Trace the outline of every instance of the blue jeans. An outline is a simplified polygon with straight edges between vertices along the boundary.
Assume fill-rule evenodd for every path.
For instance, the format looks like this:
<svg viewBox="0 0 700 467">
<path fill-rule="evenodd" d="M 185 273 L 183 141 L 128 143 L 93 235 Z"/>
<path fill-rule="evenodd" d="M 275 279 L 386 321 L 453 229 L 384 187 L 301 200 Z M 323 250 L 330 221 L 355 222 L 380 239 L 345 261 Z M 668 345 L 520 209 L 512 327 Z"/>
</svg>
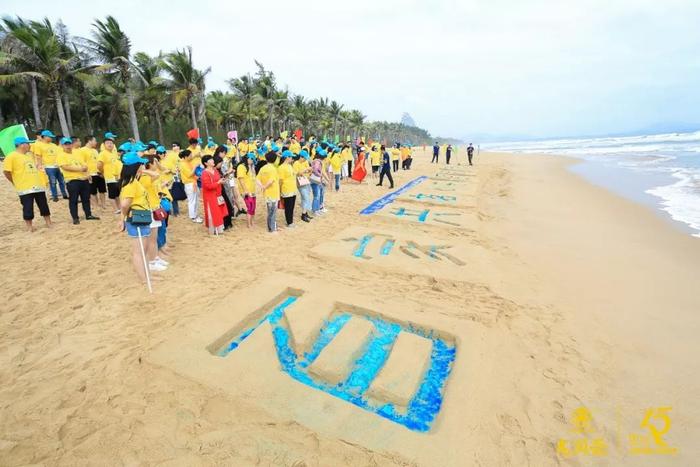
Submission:
<svg viewBox="0 0 700 467">
<path fill-rule="evenodd" d="M 166 221 L 163 221 L 161 226 L 157 228 L 157 248 L 160 250 L 166 243 L 167 225 Z"/>
<path fill-rule="evenodd" d="M 335 190 L 338 191 L 339 191 L 340 187 L 340 181 L 341 175 L 339 174 L 335 174 Z"/>
<path fill-rule="evenodd" d="M 276 216 L 278 201 L 266 201 L 267 209 L 267 223 L 268 231 L 271 232 L 275 231 L 277 229 L 276 222 Z"/>
<path fill-rule="evenodd" d="M 172 204 L 172 215 L 177 216 L 179 215 L 179 209 L 178 202 L 177 200 L 173 200 L 171 204 Z"/>
<path fill-rule="evenodd" d="M 321 185 L 323 184 L 319 185 L 320 189 L 319 200 L 320 209 L 323 209 L 324 205 L 324 197 L 326 188 L 325 185 Z"/>
<path fill-rule="evenodd" d="M 320 184 L 313 183 L 311 184 L 313 195 L 312 208 L 313 212 L 319 211 L 320 210 L 321 200 L 320 202 L 321 198 L 320 190 L 323 186 Z"/>
<path fill-rule="evenodd" d="M 47 175 L 49 179 L 49 185 L 51 193 L 52 198 L 57 199 L 58 197 L 57 189 L 56 185 L 57 181 L 59 186 L 63 197 L 67 197 L 67 193 L 66 189 L 63 175 L 59 168 L 46 168 L 45 170 Z"/>
<path fill-rule="evenodd" d="M 299 192 L 301 196 L 301 204 L 302 212 L 307 212 L 312 210 L 312 188 L 313 184 L 309 184 L 299 187 Z"/>
</svg>

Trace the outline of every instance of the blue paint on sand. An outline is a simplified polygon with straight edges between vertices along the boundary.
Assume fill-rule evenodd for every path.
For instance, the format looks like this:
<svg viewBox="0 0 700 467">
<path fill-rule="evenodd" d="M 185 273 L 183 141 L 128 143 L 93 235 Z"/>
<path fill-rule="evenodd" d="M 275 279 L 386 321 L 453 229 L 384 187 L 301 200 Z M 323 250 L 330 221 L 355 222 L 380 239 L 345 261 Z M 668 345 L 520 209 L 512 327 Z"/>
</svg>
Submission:
<svg viewBox="0 0 700 467">
<path fill-rule="evenodd" d="M 360 214 L 365 215 L 370 215 L 382 209 L 389 204 L 390 204 L 399 196 L 408 190 L 416 186 L 428 178 L 427 176 L 420 176 L 410 181 L 406 184 L 394 191 L 370 203 L 367 207 L 360 211 Z"/>
</svg>

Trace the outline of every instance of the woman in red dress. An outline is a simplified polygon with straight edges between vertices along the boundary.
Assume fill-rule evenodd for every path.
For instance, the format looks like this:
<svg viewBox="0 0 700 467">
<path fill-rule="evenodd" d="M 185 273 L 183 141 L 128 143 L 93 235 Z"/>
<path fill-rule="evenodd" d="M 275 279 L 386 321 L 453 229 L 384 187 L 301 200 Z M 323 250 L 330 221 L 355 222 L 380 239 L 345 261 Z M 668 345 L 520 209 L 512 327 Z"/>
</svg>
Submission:
<svg viewBox="0 0 700 467">
<path fill-rule="evenodd" d="M 205 167 L 201 175 L 201 184 L 204 209 L 204 220 L 210 234 L 222 234 L 224 230 L 224 217 L 229 213 L 222 194 L 222 184 L 226 182 L 226 179 L 221 177 L 219 173 L 216 169 L 214 160 L 212 156 L 207 155 L 202 158 L 202 163 Z"/>
<path fill-rule="evenodd" d="M 358 156 L 354 171 L 351 175 L 352 179 L 360 183 L 363 181 L 367 174 L 365 166 L 365 154 L 363 150 L 360 150 Z"/>
</svg>

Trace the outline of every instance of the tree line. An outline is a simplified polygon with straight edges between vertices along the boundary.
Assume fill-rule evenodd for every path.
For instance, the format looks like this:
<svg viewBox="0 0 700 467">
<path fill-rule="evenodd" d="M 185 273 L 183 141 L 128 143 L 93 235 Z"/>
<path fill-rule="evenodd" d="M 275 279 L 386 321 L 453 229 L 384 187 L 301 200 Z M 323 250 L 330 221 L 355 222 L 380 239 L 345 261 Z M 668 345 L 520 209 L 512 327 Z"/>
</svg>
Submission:
<svg viewBox="0 0 700 467">
<path fill-rule="evenodd" d="M 162 142 L 181 139 L 189 128 L 199 128 L 202 134 L 222 141 L 229 130 L 237 129 L 240 137 L 272 135 L 301 128 L 304 133 L 328 138 L 365 137 L 388 142 L 399 141 L 414 144 L 431 143 L 431 135 L 425 129 L 392 122 L 368 121 L 360 110 L 347 109 L 343 104 L 325 97 L 309 98 L 280 87 L 274 73 L 255 60 L 256 71 L 226 80 L 227 90 L 206 91 L 206 79 L 212 68 L 199 69 L 194 66 L 191 46 L 154 56 L 141 52 L 134 52 L 131 40 L 113 16 L 93 21 L 90 37 L 73 37 L 61 20 L 53 24 L 47 17 L 41 21 L 4 17 L 0 23 L 0 128 L 15 123 L 22 123 L 32 129 L 59 128 L 63 135 L 97 134 L 109 130 L 141 140 L 142 134 L 155 136 Z"/>
</svg>

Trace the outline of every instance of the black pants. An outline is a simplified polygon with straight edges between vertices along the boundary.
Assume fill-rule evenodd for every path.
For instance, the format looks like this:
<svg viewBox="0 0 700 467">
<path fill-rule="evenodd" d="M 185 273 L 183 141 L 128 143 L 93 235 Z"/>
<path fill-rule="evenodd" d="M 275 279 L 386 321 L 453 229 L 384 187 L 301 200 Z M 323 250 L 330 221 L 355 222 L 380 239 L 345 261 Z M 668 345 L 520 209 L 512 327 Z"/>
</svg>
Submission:
<svg viewBox="0 0 700 467">
<path fill-rule="evenodd" d="M 293 224 L 293 216 L 296 198 L 296 195 L 289 197 L 284 197 L 283 199 L 285 218 L 287 225 Z"/>
<path fill-rule="evenodd" d="M 20 202 L 22 206 L 23 215 L 23 219 L 28 221 L 34 219 L 34 202 L 37 206 L 42 217 L 50 216 L 50 212 L 45 192 L 38 192 L 36 193 L 28 193 L 19 196 Z"/>
<path fill-rule="evenodd" d="M 349 160 L 348 162 L 347 160 L 348 172 L 348 177 L 351 177 L 352 175 L 352 167 L 353 161 Z"/>
<path fill-rule="evenodd" d="M 393 167 L 393 171 L 398 171 L 399 167 L 399 161 L 397 160 L 393 160 L 392 163 Z"/>
<path fill-rule="evenodd" d="M 468 153 L 468 157 L 469 165 L 472 165 L 472 159 L 473 155 L 472 153 Z"/>
<path fill-rule="evenodd" d="M 229 198 L 226 190 L 222 188 L 222 196 L 224 200 L 227 207 L 228 213 L 227 215 L 223 217 L 224 227 L 225 230 L 233 227 L 232 220 L 234 216 L 234 206 Z"/>
<path fill-rule="evenodd" d="M 386 175 L 390 183 L 390 187 L 393 188 L 394 184 L 393 177 L 392 179 L 391 171 L 389 166 L 382 166 L 382 169 L 380 173 L 379 185 L 382 185 L 384 176 Z"/>
<path fill-rule="evenodd" d="M 438 154 L 433 154 L 433 159 L 432 157 L 431 163 L 436 162 L 434 163 L 438 163 Z"/>
<path fill-rule="evenodd" d="M 448 153 L 446 155 L 446 164 L 449 165 L 451 157 L 451 155 L 452 154 Z"/>
<path fill-rule="evenodd" d="M 78 200 L 80 199 L 81 204 L 86 217 L 91 217 L 90 196 L 90 183 L 86 180 L 72 180 L 67 183 L 67 188 L 69 196 L 69 209 L 71 216 L 74 220 L 79 219 L 78 210 Z"/>
</svg>

